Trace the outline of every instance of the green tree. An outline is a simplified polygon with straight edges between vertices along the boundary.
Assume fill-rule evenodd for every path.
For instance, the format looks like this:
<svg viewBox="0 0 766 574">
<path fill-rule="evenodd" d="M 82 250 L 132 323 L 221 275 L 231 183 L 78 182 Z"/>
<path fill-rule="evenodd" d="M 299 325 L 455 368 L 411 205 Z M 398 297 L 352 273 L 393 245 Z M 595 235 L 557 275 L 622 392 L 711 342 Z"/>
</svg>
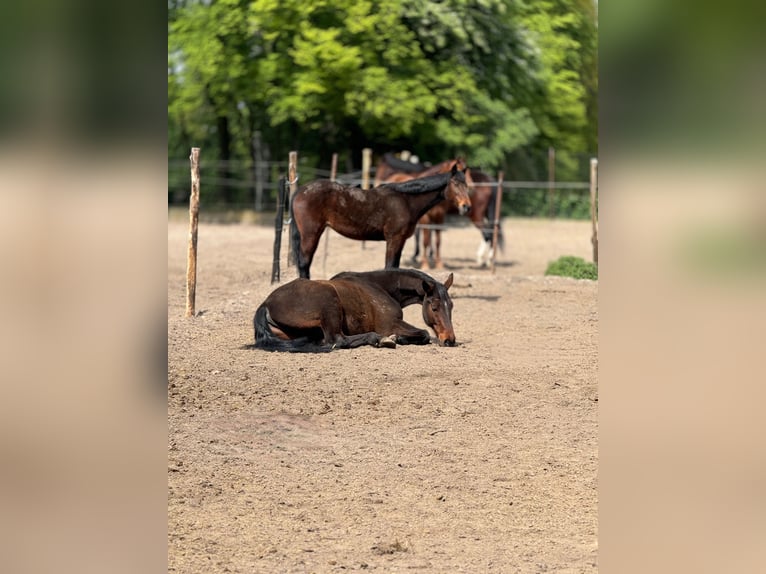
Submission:
<svg viewBox="0 0 766 574">
<path fill-rule="evenodd" d="M 531 147 L 537 152 L 538 162 L 544 166 L 547 148 L 552 145 L 557 151 L 559 179 L 573 179 L 584 176 L 576 173 L 575 158 L 574 154 L 597 153 L 597 45 L 595 4 L 593 0 L 542 0 L 527 4 L 522 13 L 522 19 L 539 51 L 541 64 L 542 92 L 528 102 L 540 134 Z M 536 171 L 546 172 L 544 168 Z"/>
<path fill-rule="evenodd" d="M 335 150 L 357 165 L 361 147 L 369 146 L 380 153 L 405 146 L 431 161 L 462 153 L 486 170 L 514 166 L 520 175 L 525 164 L 516 159 L 544 155 L 549 144 L 572 154 L 592 151 L 595 144 L 595 17 L 590 0 L 548 0 L 528 5 L 508 0 L 377 0 L 171 0 L 169 6 L 168 113 L 169 155 L 185 158 L 191 144 L 213 147 L 217 159 L 250 158 L 254 132 L 259 131 L 272 157 L 285 157 L 288 149 L 300 149 L 302 157 L 326 166 Z"/>
<path fill-rule="evenodd" d="M 226 181 L 230 176 L 227 162 L 236 157 L 248 157 L 249 145 L 257 122 L 251 117 L 250 95 L 255 87 L 256 60 L 252 56 L 255 47 L 247 26 L 248 0 L 216 0 L 207 4 L 192 1 L 169 12 L 168 63 L 168 96 L 169 137 L 174 138 L 170 145 L 184 145 L 184 158 L 191 143 L 207 147 L 205 157 L 220 160 L 219 178 Z M 221 184 L 225 201 L 235 200 L 233 188 Z"/>
</svg>

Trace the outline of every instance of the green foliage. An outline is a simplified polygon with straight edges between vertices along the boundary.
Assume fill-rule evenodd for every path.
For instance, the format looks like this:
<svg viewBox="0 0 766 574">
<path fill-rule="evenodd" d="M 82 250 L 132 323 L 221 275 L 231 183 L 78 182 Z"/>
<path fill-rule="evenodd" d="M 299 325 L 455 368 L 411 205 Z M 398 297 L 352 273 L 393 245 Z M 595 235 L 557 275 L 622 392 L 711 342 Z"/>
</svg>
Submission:
<svg viewBox="0 0 766 574">
<path fill-rule="evenodd" d="M 168 18 L 168 152 L 171 159 L 186 158 L 191 145 L 203 147 L 205 159 L 251 159 L 254 133 L 261 132 L 265 154 L 281 159 L 294 148 L 326 169 L 333 151 L 359 165 L 362 147 L 372 147 L 377 154 L 405 147 L 432 162 L 460 154 L 486 170 L 522 171 L 529 180 L 551 144 L 563 155 L 595 152 L 595 14 L 590 0 L 548 0 L 527 4 L 504 0 L 200 0 L 170 3 Z M 517 163 L 519 156 L 535 159 Z"/>
<path fill-rule="evenodd" d="M 557 260 L 549 263 L 544 275 L 551 275 L 569 277 L 577 279 L 585 279 L 598 280 L 598 270 L 596 265 L 581 258 L 572 256 L 562 256 Z"/>
<path fill-rule="evenodd" d="M 502 213 L 504 217 L 510 216 L 523 217 L 552 217 L 578 219 L 590 219 L 590 201 L 588 190 L 574 189 L 570 190 L 564 189 L 558 189 L 551 195 L 548 189 L 544 188 L 536 189 L 517 189 L 507 190 L 504 197 Z"/>
</svg>

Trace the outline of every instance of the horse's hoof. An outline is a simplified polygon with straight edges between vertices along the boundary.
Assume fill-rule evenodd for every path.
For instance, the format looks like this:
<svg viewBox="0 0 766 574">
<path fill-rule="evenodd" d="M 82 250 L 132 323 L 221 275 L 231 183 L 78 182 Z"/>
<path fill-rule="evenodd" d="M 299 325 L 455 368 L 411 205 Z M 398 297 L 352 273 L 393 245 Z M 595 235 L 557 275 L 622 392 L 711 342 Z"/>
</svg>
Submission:
<svg viewBox="0 0 766 574">
<path fill-rule="evenodd" d="M 378 343 L 378 347 L 383 348 L 396 348 L 396 344 L 395 335 L 390 336 L 382 337 Z"/>
</svg>

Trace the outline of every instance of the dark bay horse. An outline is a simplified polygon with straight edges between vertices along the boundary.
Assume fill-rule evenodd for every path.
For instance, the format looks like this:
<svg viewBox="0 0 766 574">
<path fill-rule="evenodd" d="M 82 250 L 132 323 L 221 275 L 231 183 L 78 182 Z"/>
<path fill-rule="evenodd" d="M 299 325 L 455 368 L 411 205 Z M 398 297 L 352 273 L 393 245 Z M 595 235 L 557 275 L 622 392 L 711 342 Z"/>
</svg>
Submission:
<svg viewBox="0 0 766 574">
<path fill-rule="evenodd" d="M 366 272 L 342 272 L 332 277 L 331 281 L 338 279 L 351 281 L 366 282 L 382 289 L 403 308 L 416 303 L 422 303 L 423 318 L 427 325 L 431 326 L 437 335 L 440 345 L 454 346 L 455 342 L 454 330 L 451 321 L 453 304 L 448 292 L 453 282 L 453 276 L 451 272 L 445 281 L 441 283 L 426 273 L 413 269 L 386 269 Z M 426 304 L 426 298 L 430 298 L 430 309 Z M 446 333 L 446 337 L 441 336 Z"/>
<path fill-rule="evenodd" d="M 406 241 L 414 232 L 418 219 L 432 207 L 447 198 L 457 204 L 460 213 L 467 213 L 471 206 L 465 175 L 454 165 L 449 172 L 416 179 L 402 183 L 385 184 L 366 191 L 327 180 L 318 180 L 302 186 L 292 199 L 291 233 L 295 258 L 301 278 L 309 278 L 312 260 L 322 234 L 327 226 L 346 237 L 359 240 L 386 241 L 385 268 L 399 268 L 402 250 Z"/>
<path fill-rule="evenodd" d="M 431 340 L 428 332 L 403 321 L 402 306 L 372 279 L 354 278 L 335 278 L 329 281 L 314 281 L 298 278 L 274 290 L 258 308 L 254 317 L 255 347 L 269 350 L 321 352 L 339 348 L 353 348 L 363 345 L 394 347 L 398 344 L 428 344 Z M 423 318 L 436 334 L 440 345 L 455 346 L 455 336 L 451 321 L 452 301 L 447 291 L 451 283 L 451 276 L 445 284 L 421 280 Z M 383 273 L 397 273 L 399 270 L 388 270 Z M 405 300 L 411 300 L 411 295 L 404 295 Z"/>
</svg>

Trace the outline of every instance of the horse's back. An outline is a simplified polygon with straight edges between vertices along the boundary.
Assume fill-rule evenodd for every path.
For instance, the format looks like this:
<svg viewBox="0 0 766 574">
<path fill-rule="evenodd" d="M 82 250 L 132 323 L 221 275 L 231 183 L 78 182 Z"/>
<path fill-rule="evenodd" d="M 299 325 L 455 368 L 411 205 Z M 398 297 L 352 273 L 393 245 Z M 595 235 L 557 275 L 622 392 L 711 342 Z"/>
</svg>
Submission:
<svg viewBox="0 0 766 574">
<path fill-rule="evenodd" d="M 282 325 L 295 327 L 312 326 L 318 325 L 323 314 L 328 310 L 338 306 L 338 296 L 336 292 L 328 281 L 314 281 L 302 278 L 298 278 L 277 288 L 266 299 L 263 304 L 268 310 L 273 320 Z"/>
<path fill-rule="evenodd" d="M 343 272 L 332 277 L 331 281 L 338 279 L 360 282 L 366 282 L 377 286 L 382 289 L 402 307 L 421 302 L 425 294 L 423 283 L 434 285 L 438 282 L 425 273 L 414 269 L 400 268 L 398 269 L 387 269 L 362 272 Z"/>
<path fill-rule="evenodd" d="M 337 292 L 343 308 L 345 320 L 348 324 L 349 332 L 359 332 L 374 331 L 376 323 L 385 318 L 401 318 L 402 314 L 401 306 L 381 287 L 371 282 L 348 279 L 334 279 L 330 282 Z"/>
</svg>

